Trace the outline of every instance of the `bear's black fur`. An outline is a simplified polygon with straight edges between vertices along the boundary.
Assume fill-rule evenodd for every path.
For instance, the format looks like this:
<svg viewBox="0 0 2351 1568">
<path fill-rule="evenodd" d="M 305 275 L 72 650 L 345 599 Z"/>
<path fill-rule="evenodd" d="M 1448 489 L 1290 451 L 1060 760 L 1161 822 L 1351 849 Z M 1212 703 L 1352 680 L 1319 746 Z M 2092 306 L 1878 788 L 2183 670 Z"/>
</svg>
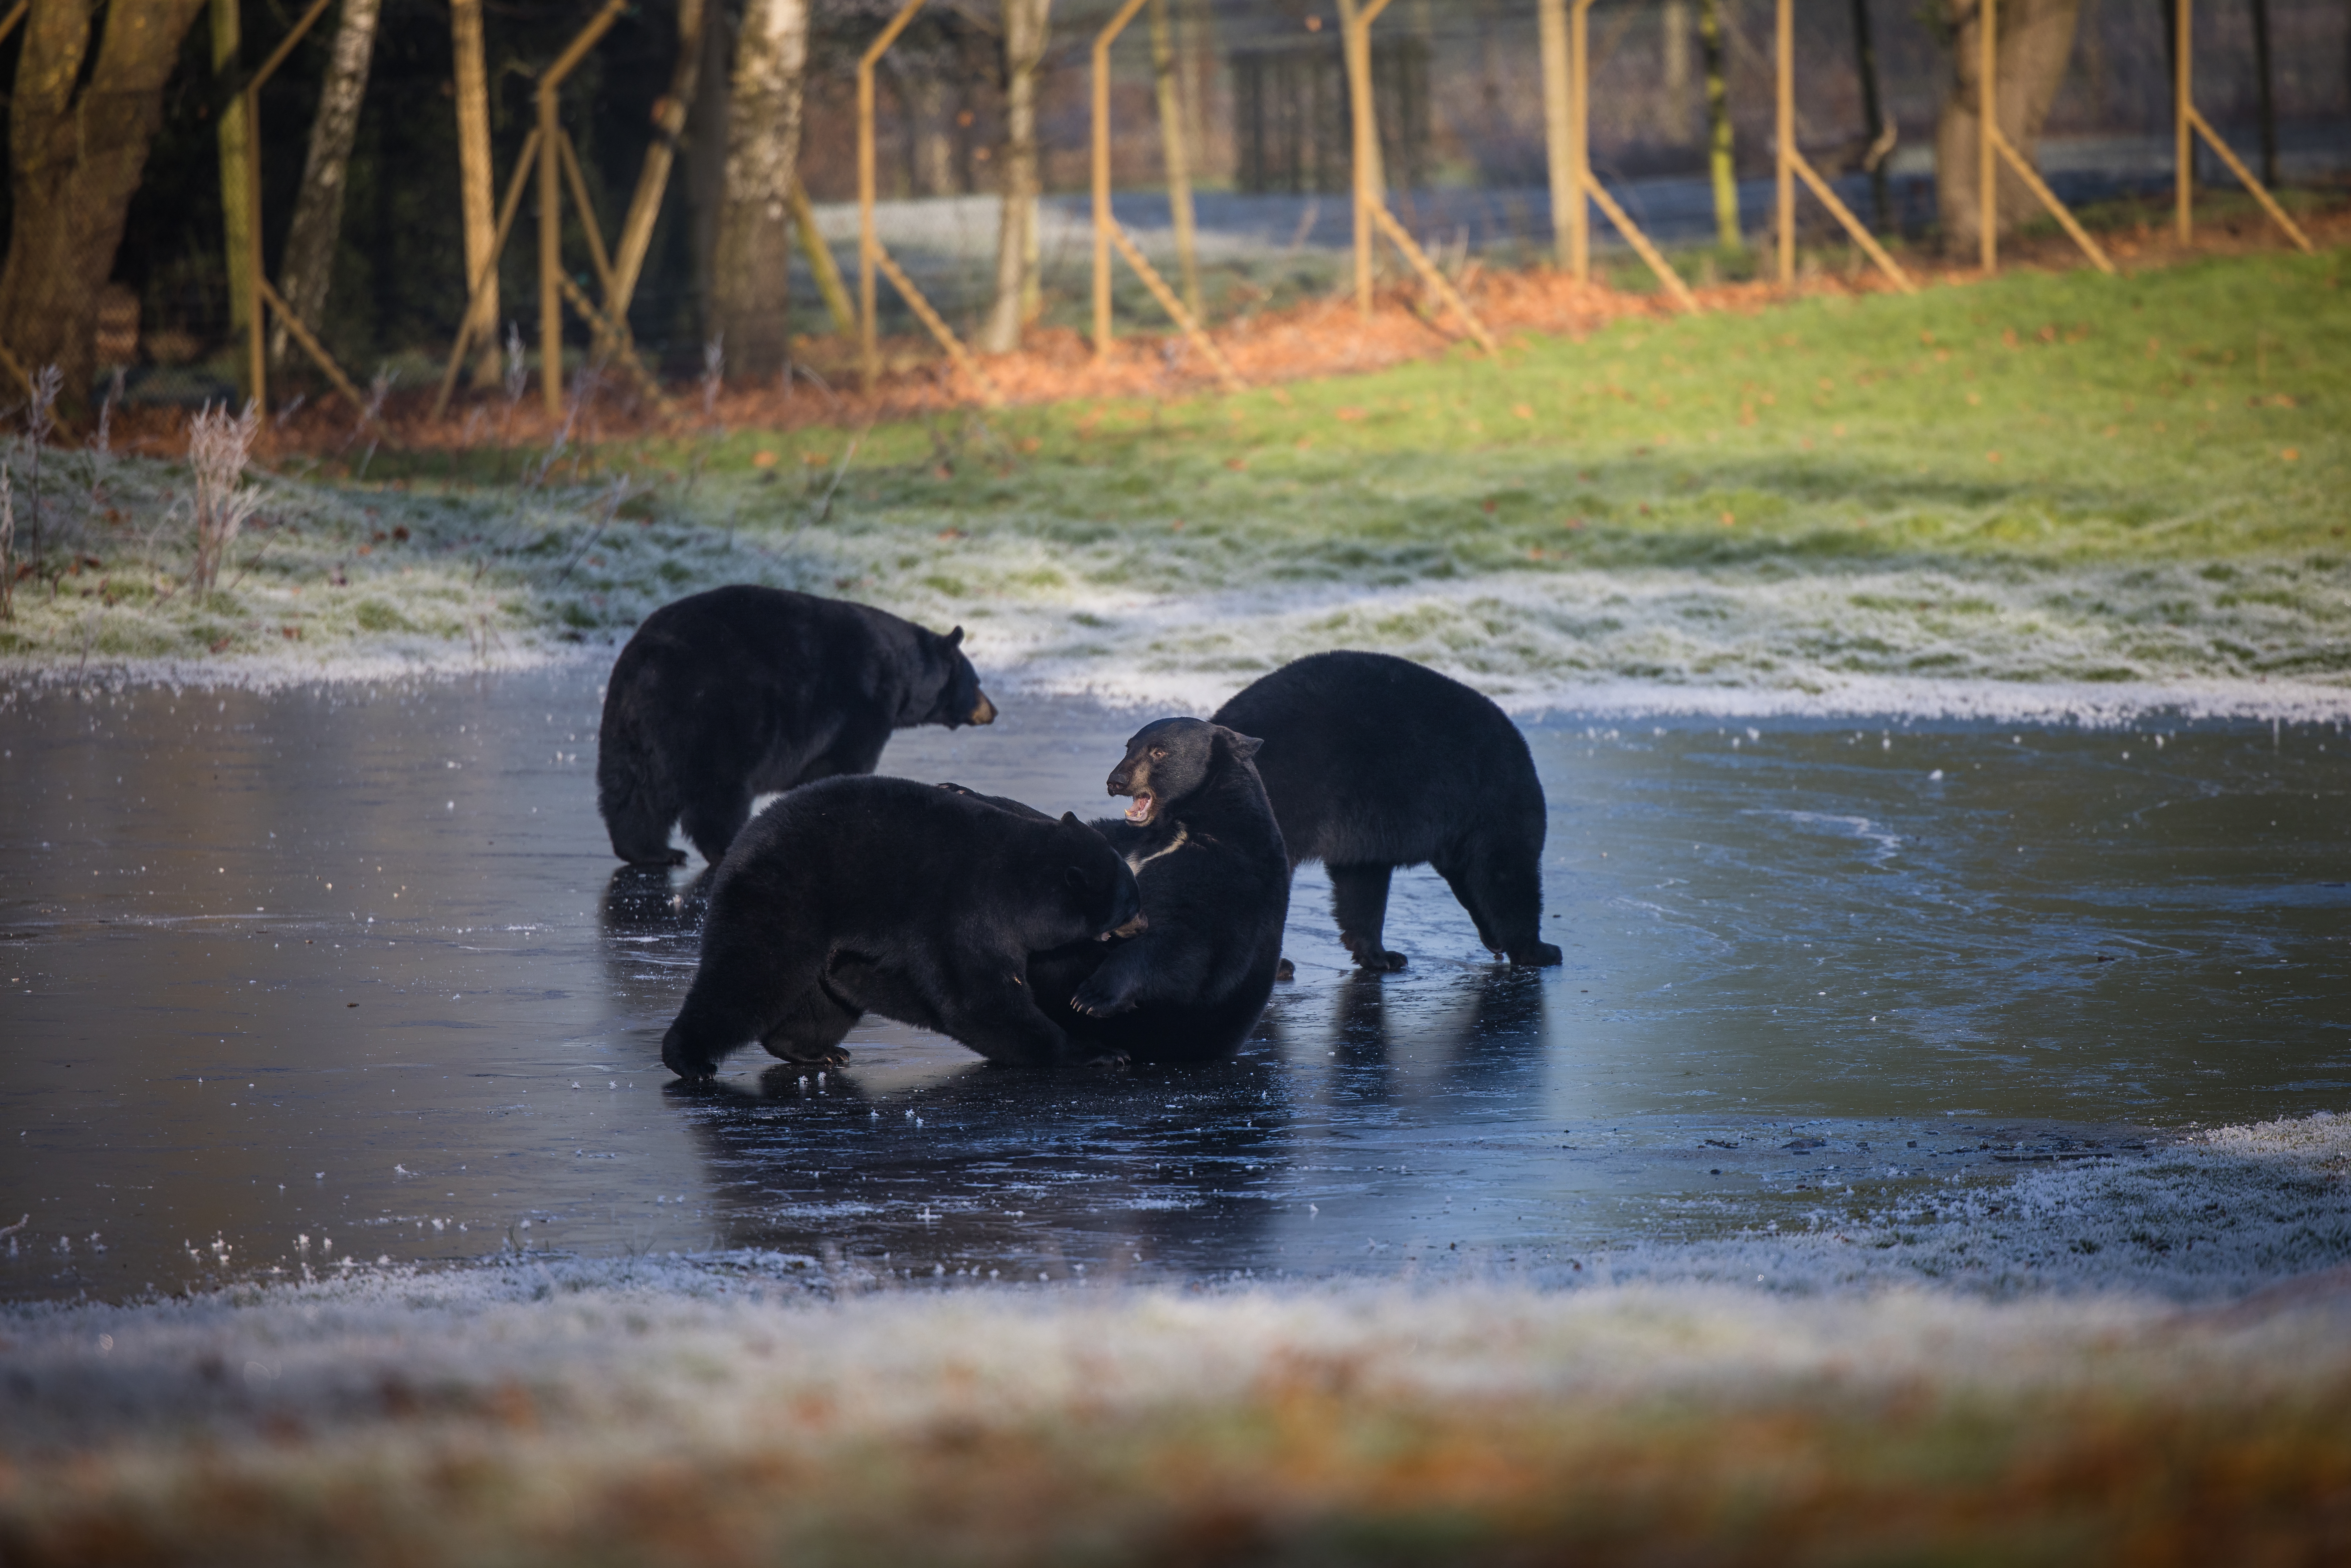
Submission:
<svg viewBox="0 0 2351 1568">
<path fill-rule="evenodd" d="M 1270 806 L 1252 762 L 1257 739 L 1192 717 L 1159 720 L 1137 732 L 1106 782 L 1109 792 L 1134 799 L 1126 814 L 1092 824 L 1136 873 L 1146 929 L 1104 945 L 1077 944 L 1031 956 L 1029 977 L 1041 1009 L 1062 1018 L 1071 1035 L 1100 1047 L 1104 1056 L 1161 1061 L 1211 1059 L 1229 1053 L 1245 1039 L 1263 1011 L 1280 960 L 1290 868 Z M 994 801 L 1008 810 L 1026 810 L 1016 802 Z"/>
<path fill-rule="evenodd" d="M 747 820 L 754 796 L 834 776 L 871 773 L 893 729 L 926 724 L 987 724 L 996 715 L 961 647 L 962 628 L 942 636 L 871 607 L 758 586 L 737 585 L 680 599 L 648 616 L 619 654 L 604 697 L 598 757 L 599 805 L 617 856 L 632 863 L 676 864 L 685 857 L 668 844 L 671 826 L 682 818 L 685 835 L 708 862 L 717 865 Z"/>
<path fill-rule="evenodd" d="M 728 1050 L 757 1038 L 788 1061 L 844 1061 L 839 1043 L 858 1012 L 827 986 L 829 974 L 884 971 L 910 1019 L 952 1036 L 992 1061 L 1047 1064 L 1101 1054 L 1072 1043 L 1060 1023 L 1040 1009 L 1026 974 L 1030 953 L 1096 939 L 1133 922 L 1141 908 L 1134 875 L 1114 850 L 1078 819 L 1034 820 L 908 779 L 856 776 L 805 785 L 777 802 L 747 827 L 713 879 L 698 968 L 682 1009 L 664 1040 L 663 1061 L 682 1078 L 707 1078 Z"/>
<path fill-rule="evenodd" d="M 1547 831 L 1547 806 L 1525 738 L 1494 702 L 1468 686 L 1412 662 L 1381 653 L 1337 650 L 1301 658 L 1259 680 L 1225 704 L 1213 722 L 1262 738 L 1257 763 L 1293 867 L 1318 859 L 1328 867 L 1342 942 L 1367 969 L 1401 969 L 1405 956 L 1384 949 L 1382 934 L 1392 871 L 1395 866 L 1428 862 L 1442 875 L 1474 920 L 1482 944 L 1520 965 L 1557 965 L 1561 949 L 1541 940 L 1541 856 Z"/>
</svg>

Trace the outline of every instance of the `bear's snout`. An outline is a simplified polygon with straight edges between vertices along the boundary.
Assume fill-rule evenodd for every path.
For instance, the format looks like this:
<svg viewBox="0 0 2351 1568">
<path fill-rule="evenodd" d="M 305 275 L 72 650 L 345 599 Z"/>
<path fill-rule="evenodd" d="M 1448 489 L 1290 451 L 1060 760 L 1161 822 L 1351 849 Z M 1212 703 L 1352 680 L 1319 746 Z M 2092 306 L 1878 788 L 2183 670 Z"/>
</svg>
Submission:
<svg viewBox="0 0 2351 1568">
<path fill-rule="evenodd" d="M 998 710 L 983 690 L 977 694 L 977 700 L 968 717 L 968 723 L 975 726 L 990 725 L 998 716 Z"/>
</svg>

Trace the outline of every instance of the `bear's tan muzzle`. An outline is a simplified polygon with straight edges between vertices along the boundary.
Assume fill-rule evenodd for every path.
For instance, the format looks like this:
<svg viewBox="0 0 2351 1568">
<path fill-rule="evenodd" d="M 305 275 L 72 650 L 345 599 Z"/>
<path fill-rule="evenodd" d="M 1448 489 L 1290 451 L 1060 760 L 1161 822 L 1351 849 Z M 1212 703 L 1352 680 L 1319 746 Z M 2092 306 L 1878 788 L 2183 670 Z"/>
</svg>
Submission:
<svg viewBox="0 0 2351 1568">
<path fill-rule="evenodd" d="M 998 710 L 983 691 L 978 694 L 978 701 L 969 716 L 968 722 L 976 726 L 989 725 L 998 715 Z"/>
</svg>

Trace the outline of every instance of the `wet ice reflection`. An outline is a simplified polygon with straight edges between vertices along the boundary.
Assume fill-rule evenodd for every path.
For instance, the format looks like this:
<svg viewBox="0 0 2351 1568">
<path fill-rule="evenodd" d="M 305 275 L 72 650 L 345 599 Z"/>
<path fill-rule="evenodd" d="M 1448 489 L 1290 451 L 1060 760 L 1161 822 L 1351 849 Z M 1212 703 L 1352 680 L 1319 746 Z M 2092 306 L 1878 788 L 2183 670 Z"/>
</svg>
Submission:
<svg viewBox="0 0 2351 1568">
<path fill-rule="evenodd" d="M 1389 930 L 1413 967 L 1382 980 L 1345 969 L 1318 872 L 1301 873 L 1287 949 L 1300 968 L 1238 1061 L 1205 1070 L 1053 1077 L 987 1069 L 952 1043 L 878 1020 L 852 1035 L 852 1063 L 821 1075 L 745 1051 L 706 1092 L 669 1087 L 657 1047 L 695 963 L 696 874 L 616 868 L 592 809 L 595 668 L 471 683 L 256 694 L 15 692 L 0 713 L 5 1166 L 1 1291 L 115 1293 L 248 1271 L 465 1257 L 510 1246 L 611 1253 L 753 1247 L 793 1257 L 850 1256 L 917 1278 L 1147 1277 L 1550 1263 L 1624 1239 L 1753 1222 L 1791 1206 L 2017 1159 L 2065 1157 L 2160 1128 L 2343 1107 L 2351 1076 L 2351 862 L 2340 729 L 2172 724 L 2125 732 L 1698 723 L 1529 726 L 1553 810 L 1546 919 L 1568 963 L 1540 974 L 1493 965 L 1434 875 L 1399 874 Z M 1090 813 L 1134 715 L 1029 698 L 985 732 L 902 734 L 883 768 Z"/>
</svg>

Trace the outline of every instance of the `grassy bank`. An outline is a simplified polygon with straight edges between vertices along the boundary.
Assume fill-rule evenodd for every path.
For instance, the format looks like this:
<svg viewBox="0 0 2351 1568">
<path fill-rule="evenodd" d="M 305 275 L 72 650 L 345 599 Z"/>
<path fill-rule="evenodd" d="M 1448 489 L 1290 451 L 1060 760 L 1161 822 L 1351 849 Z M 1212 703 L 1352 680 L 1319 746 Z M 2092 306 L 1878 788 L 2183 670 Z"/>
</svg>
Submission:
<svg viewBox="0 0 2351 1568">
<path fill-rule="evenodd" d="M 1169 699 L 1208 695 L 1288 656 L 1335 643 L 1384 648 L 1443 664 L 1528 704 L 1625 682 L 1688 692 L 1774 692 L 1817 703 L 1896 683 L 2291 684 L 2324 707 L 2351 689 L 2350 316 L 2335 253 L 2210 259 L 2131 277 L 2022 275 L 1919 295 L 1815 298 L 1751 314 L 1621 321 L 1581 340 L 1518 338 L 1493 362 L 1465 348 L 1436 361 L 1221 397 L 1058 404 L 849 429 L 745 430 L 611 443 L 569 456 L 527 494 L 511 478 L 539 454 L 382 452 L 373 471 L 407 487 L 395 502 L 330 485 L 298 488 L 340 517 L 346 574 L 360 509 L 423 517 L 434 560 L 374 591 L 402 619 L 453 642 L 464 612 L 429 620 L 402 605 L 467 580 L 495 589 L 510 640 L 618 632 L 663 598 L 732 575 L 857 596 L 932 622 L 970 625 L 982 664 L 1040 685 Z M 72 653 L 86 599 L 19 619 L 13 649 L 49 661 Z M 289 551 L 249 579 L 315 593 L 321 559 Z M 183 609 L 177 648 L 208 653 L 222 635 Z M 633 488 L 609 525 L 610 482 L 625 474 Z"/>
</svg>

